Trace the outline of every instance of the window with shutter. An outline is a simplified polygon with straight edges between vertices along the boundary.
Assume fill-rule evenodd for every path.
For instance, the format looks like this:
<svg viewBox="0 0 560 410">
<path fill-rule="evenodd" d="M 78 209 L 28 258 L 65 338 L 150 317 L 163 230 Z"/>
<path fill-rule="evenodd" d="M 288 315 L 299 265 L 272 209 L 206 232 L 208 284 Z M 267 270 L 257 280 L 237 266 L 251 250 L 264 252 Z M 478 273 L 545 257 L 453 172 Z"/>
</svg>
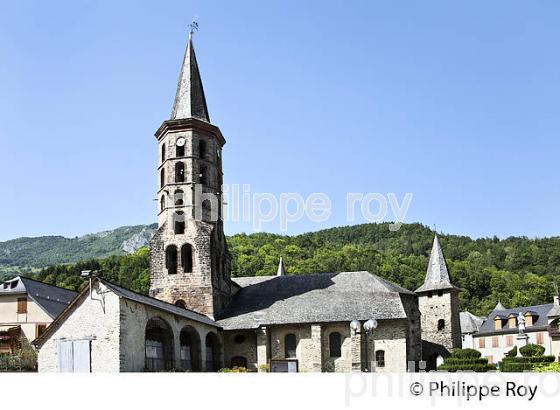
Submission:
<svg viewBox="0 0 560 410">
<path fill-rule="evenodd" d="M 18 298 L 17 301 L 17 313 L 20 314 L 27 313 L 27 298 L 25 297 L 23 298 Z"/>
</svg>

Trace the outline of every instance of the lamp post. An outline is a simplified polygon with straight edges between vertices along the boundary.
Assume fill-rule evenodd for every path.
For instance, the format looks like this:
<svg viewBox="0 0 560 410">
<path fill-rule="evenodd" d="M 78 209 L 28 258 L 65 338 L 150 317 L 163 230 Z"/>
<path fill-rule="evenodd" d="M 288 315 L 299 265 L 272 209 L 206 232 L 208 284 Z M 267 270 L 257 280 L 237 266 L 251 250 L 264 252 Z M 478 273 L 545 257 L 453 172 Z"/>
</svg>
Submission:
<svg viewBox="0 0 560 410">
<path fill-rule="evenodd" d="M 365 334 L 365 362 L 366 360 L 365 372 L 370 372 L 369 365 L 368 337 L 372 334 L 374 330 L 379 325 L 375 319 L 370 319 L 366 321 L 363 325 L 359 320 L 356 319 L 350 322 L 350 328 L 353 335 L 361 334 Z M 360 331 L 361 327 L 364 330 Z"/>
</svg>

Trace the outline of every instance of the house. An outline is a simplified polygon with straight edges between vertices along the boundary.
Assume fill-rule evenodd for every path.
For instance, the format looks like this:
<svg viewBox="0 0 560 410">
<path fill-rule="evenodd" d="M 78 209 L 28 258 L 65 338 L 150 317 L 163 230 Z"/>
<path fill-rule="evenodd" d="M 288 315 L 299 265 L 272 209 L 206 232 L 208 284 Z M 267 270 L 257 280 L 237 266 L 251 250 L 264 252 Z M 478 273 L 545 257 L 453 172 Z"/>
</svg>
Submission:
<svg viewBox="0 0 560 410">
<path fill-rule="evenodd" d="M 507 309 L 500 302 L 484 321 L 478 332 L 473 334 L 473 340 L 474 348 L 480 351 L 483 357 L 487 358 L 490 363 L 497 363 L 501 361 L 506 353 L 516 346 L 516 337 L 519 332 L 518 317 L 521 313 L 525 320 L 525 328 L 524 332 L 528 337 L 528 343 L 540 345 L 545 348 L 545 354 L 558 357 L 560 350 L 560 334 L 557 329 L 560 319 L 560 308 L 557 296 L 553 303 L 530 306 L 524 306 Z"/>
<path fill-rule="evenodd" d="M 66 289 L 36 281 L 22 276 L 19 276 L 0 284 L 0 353 L 13 353 L 20 345 L 22 339 L 30 342 L 41 335 L 47 327 L 68 305 L 77 293 Z"/>
<path fill-rule="evenodd" d="M 462 339 L 462 348 L 474 348 L 473 336 L 479 331 L 480 327 L 484 321 L 484 318 L 475 315 L 467 311 L 460 312 L 461 335 Z"/>
</svg>

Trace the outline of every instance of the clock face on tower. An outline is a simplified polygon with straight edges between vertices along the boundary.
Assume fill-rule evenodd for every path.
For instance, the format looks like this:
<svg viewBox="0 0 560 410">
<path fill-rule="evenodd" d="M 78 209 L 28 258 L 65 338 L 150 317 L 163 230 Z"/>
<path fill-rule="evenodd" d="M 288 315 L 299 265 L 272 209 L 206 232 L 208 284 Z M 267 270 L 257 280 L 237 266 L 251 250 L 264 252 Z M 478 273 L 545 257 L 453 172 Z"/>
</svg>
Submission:
<svg viewBox="0 0 560 410">
<path fill-rule="evenodd" d="M 176 144 L 177 146 L 182 147 L 184 146 L 186 142 L 185 138 L 181 137 L 177 139 Z"/>
</svg>

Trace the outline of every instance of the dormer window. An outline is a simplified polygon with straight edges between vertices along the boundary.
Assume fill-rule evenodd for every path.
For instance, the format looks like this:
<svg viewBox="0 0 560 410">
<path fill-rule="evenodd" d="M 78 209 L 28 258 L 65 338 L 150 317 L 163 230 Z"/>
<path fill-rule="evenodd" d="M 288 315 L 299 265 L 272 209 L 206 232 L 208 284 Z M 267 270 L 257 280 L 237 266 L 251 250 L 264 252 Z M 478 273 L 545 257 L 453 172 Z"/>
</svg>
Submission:
<svg viewBox="0 0 560 410">
<path fill-rule="evenodd" d="M 517 328 L 517 316 L 513 313 L 508 316 L 508 327 L 511 328 Z"/>
<path fill-rule="evenodd" d="M 505 319 L 504 317 L 497 315 L 494 319 L 495 326 L 495 330 L 499 330 L 503 328 L 504 323 Z"/>
<path fill-rule="evenodd" d="M 536 314 L 537 313 L 532 311 L 528 311 L 524 313 L 525 323 L 526 326 L 533 326 L 536 322 L 538 319 L 538 315 Z"/>
</svg>

